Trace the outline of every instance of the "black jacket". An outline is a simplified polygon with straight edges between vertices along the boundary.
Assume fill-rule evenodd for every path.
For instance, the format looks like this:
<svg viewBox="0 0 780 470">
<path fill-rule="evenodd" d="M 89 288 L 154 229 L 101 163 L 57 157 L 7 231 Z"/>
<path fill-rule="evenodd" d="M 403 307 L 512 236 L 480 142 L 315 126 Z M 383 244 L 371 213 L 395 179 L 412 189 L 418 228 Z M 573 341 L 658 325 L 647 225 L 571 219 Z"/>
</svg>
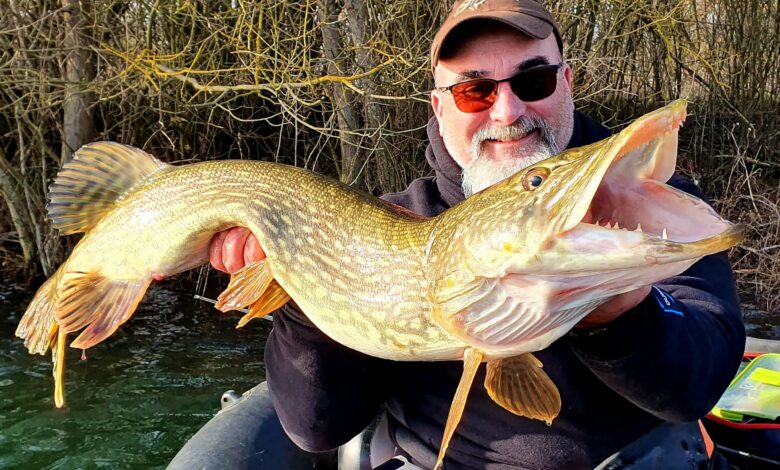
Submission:
<svg viewBox="0 0 780 470">
<path fill-rule="evenodd" d="M 724 252 L 701 260 L 684 273 L 656 285 L 660 290 L 604 328 L 586 333 L 576 330 L 536 354 L 561 394 L 563 408 L 552 425 L 512 415 L 491 401 L 484 387 L 484 365 L 475 380 L 463 416 L 445 458 L 445 468 L 528 469 L 590 468 L 665 421 L 694 421 L 708 412 L 733 378 L 744 348 L 745 336 L 731 268 Z M 267 376 L 274 404 L 287 433 L 302 448 L 312 451 L 331 449 L 346 442 L 369 424 L 385 404 L 391 439 L 413 462 L 428 469 L 434 465 L 450 405 L 462 371 L 462 362 L 393 362 L 364 355 L 331 341 L 298 312 L 289 307 L 276 315 L 266 348 Z M 384 198 L 428 217 L 437 214 L 463 199 L 459 168 L 448 154 L 439 136 L 435 119 L 427 126 L 431 143 L 426 154 L 436 176 L 416 180 L 404 191 Z M 584 145 L 607 137 L 607 129 L 576 112 L 574 133 L 569 148 Z M 701 197 L 699 190 L 690 181 L 674 175 L 669 184 Z M 663 311 L 656 296 L 671 294 L 677 314 Z"/>
</svg>

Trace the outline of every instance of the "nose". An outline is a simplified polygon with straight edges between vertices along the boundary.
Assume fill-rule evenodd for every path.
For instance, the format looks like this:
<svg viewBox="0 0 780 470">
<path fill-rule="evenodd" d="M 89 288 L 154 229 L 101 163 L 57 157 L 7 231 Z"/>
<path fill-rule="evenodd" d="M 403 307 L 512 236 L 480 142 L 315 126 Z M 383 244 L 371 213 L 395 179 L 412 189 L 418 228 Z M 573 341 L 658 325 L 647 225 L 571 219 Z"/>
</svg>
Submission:
<svg viewBox="0 0 780 470">
<path fill-rule="evenodd" d="M 499 83 L 498 94 L 494 103 L 490 110 L 490 116 L 491 120 L 504 125 L 509 125 L 513 123 L 522 115 L 526 112 L 526 104 L 515 95 L 508 82 Z"/>
</svg>

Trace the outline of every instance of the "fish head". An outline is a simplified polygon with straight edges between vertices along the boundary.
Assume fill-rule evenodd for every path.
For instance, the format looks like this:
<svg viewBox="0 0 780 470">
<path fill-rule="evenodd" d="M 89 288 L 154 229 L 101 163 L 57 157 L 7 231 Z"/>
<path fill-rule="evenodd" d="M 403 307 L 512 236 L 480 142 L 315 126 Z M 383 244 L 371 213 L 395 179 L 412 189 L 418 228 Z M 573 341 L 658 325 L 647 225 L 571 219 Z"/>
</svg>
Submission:
<svg viewBox="0 0 780 470">
<path fill-rule="evenodd" d="M 590 145 L 569 150 L 531 166 L 484 192 L 483 199 L 491 201 L 481 210 L 488 220 L 478 220 L 477 224 L 490 225 L 483 239 L 473 238 L 468 250 L 471 255 L 470 265 L 478 275 L 525 274 L 566 276 L 630 270 L 648 272 L 647 276 L 636 279 L 645 285 L 658 280 L 658 266 L 695 260 L 709 254 L 725 250 L 739 242 L 742 237 L 742 228 L 722 218 L 703 200 L 666 184 L 673 174 L 676 164 L 678 132 L 686 116 L 686 100 L 677 101 L 643 116 L 617 134 Z"/>
<path fill-rule="evenodd" d="M 617 134 L 593 144 L 569 150 L 528 167 L 513 176 L 467 199 L 460 211 L 458 230 L 448 244 L 450 267 L 434 273 L 433 296 L 437 321 L 458 337 L 487 351 L 516 350 L 518 344 L 529 343 L 528 350 L 539 350 L 573 326 L 584 315 L 612 297 L 681 273 L 702 257 L 728 249 L 742 240 L 742 229 L 719 216 L 706 202 L 666 184 L 673 174 L 676 163 L 678 132 L 686 116 L 686 101 L 679 100 L 640 118 Z M 519 315 L 529 320 L 511 320 Z"/>
</svg>

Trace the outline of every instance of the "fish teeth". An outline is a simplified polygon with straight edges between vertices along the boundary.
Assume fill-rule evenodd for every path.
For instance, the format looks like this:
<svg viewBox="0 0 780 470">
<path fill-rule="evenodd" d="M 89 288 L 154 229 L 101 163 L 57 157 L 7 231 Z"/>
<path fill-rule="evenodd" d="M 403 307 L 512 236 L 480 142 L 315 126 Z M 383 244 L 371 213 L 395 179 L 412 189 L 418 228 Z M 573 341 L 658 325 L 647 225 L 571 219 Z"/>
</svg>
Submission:
<svg viewBox="0 0 780 470">
<path fill-rule="evenodd" d="M 643 232 L 641 225 L 641 223 L 638 223 L 637 228 L 634 230 L 638 232 Z"/>
<path fill-rule="evenodd" d="M 662 238 L 664 239 L 668 239 L 668 235 L 667 230 L 666 228 L 663 228 L 662 234 Z"/>
</svg>

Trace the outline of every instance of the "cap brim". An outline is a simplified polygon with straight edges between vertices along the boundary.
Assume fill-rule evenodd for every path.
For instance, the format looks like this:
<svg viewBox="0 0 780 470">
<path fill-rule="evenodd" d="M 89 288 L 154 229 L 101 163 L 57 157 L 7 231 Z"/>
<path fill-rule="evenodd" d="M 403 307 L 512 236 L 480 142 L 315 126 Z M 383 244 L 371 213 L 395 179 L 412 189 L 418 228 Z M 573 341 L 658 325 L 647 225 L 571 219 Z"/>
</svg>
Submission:
<svg viewBox="0 0 780 470">
<path fill-rule="evenodd" d="M 547 21 L 530 14 L 513 11 L 508 11 L 498 12 L 494 11 L 487 14 L 480 12 L 475 12 L 472 14 L 465 14 L 455 22 L 448 25 L 439 31 L 434 39 L 436 46 L 431 56 L 431 65 L 433 69 L 438 61 L 440 51 L 448 36 L 453 30 L 467 22 L 474 20 L 490 20 L 499 22 L 507 25 L 531 37 L 538 39 L 545 39 L 553 33 L 553 26 Z"/>
</svg>

